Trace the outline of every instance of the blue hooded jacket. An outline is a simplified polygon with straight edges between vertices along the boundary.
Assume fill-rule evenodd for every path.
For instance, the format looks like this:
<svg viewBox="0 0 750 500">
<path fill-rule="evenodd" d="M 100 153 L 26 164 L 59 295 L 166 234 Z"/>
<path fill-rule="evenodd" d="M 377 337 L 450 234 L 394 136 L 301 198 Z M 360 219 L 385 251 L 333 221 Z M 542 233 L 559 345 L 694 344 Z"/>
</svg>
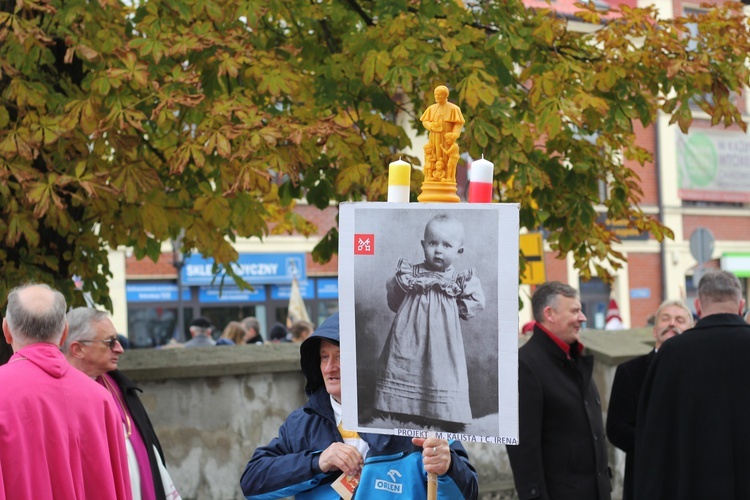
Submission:
<svg viewBox="0 0 750 500">
<path fill-rule="evenodd" d="M 301 367 L 307 381 L 305 389 L 309 399 L 306 405 L 292 412 L 279 430 L 278 435 L 267 445 L 255 450 L 242 475 L 240 483 L 246 499 L 264 500 L 294 496 L 296 500 L 339 500 L 339 496 L 330 485 L 341 475 L 340 471 L 322 472 L 319 467 L 319 455 L 334 442 L 344 442 L 336 426 L 335 415 L 320 369 L 320 343 L 323 339 L 339 346 L 339 316 L 337 312 L 327 319 L 300 347 Z M 368 443 L 370 447 L 354 498 L 358 500 L 419 499 L 426 498 L 426 474 L 422 467 L 421 448 L 416 448 L 408 437 L 360 433 L 360 437 Z M 477 474 L 468 461 L 468 455 L 460 442 L 451 442 L 451 467 L 445 475 L 438 477 L 438 500 L 474 499 L 478 497 Z"/>
</svg>

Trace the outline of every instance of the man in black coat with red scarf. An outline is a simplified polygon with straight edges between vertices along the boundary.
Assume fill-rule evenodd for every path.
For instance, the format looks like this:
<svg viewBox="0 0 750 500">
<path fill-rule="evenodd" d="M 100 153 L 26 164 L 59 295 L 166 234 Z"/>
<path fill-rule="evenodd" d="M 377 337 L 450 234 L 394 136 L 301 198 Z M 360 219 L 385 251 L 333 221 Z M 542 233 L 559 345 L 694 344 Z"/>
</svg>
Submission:
<svg viewBox="0 0 750 500">
<path fill-rule="evenodd" d="M 654 358 L 645 380 L 637 414 L 634 498 L 667 500 L 750 499 L 750 378 L 750 326 L 741 318 L 744 302 L 740 281 L 731 272 L 715 271 L 704 275 L 699 284 L 696 310 L 700 319 L 694 327 L 665 343 Z"/>
<path fill-rule="evenodd" d="M 569 286 L 558 282 L 550 282 L 539 286 L 532 298 L 532 308 L 536 323 L 533 336 L 519 351 L 519 444 L 507 447 L 516 487 L 520 499 L 579 500 L 609 500 L 611 496 L 610 472 L 608 468 L 606 442 L 603 427 L 601 401 L 592 377 L 593 356 L 582 354 L 583 346 L 578 339 L 585 319 L 576 290 Z"/>
</svg>

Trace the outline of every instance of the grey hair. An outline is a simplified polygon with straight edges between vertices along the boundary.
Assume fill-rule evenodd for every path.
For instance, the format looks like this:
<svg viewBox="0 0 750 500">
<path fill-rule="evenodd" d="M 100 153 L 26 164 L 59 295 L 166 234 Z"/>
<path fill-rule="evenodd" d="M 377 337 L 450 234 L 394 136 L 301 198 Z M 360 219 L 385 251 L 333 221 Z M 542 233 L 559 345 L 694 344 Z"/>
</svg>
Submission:
<svg viewBox="0 0 750 500">
<path fill-rule="evenodd" d="M 734 302 L 739 305 L 742 299 L 742 288 L 739 279 L 733 274 L 727 271 L 720 270 L 718 271 L 712 271 L 704 274 L 699 283 L 698 290 L 698 297 L 702 307 L 717 302 Z"/>
<path fill-rule="evenodd" d="M 45 284 L 29 283 L 11 289 L 7 299 L 6 320 L 11 333 L 18 339 L 19 343 L 25 344 L 39 342 L 57 342 L 64 331 L 66 322 L 65 313 L 67 306 L 64 296 L 58 291 Z M 20 293 L 31 287 L 39 287 L 50 291 L 53 296 L 52 306 L 43 310 L 27 307 L 32 304 L 24 305 Z"/>
<path fill-rule="evenodd" d="M 693 323 L 693 313 L 684 301 L 679 299 L 669 299 L 662 302 L 657 309 L 654 316 L 656 322 L 657 321 L 661 313 L 665 308 L 674 306 L 682 309 L 686 311 L 688 315 L 689 319 L 689 324 L 692 325 Z"/>
<path fill-rule="evenodd" d="M 86 307 L 80 307 L 70 310 L 67 315 L 68 327 L 68 336 L 61 348 L 64 353 L 68 353 L 71 344 L 76 341 L 87 340 L 93 340 L 96 334 L 92 324 L 110 318 L 106 312 Z"/>
<path fill-rule="evenodd" d="M 539 323 L 544 322 L 544 311 L 546 307 L 555 305 L 559 295 L 570 298 L 578 298 L 578 293 L 574 288 L 569 285 L 555 281 L 544 283 L 537 288 L 532 297 L 532 310 L 535 321 Z"/>
</svg>

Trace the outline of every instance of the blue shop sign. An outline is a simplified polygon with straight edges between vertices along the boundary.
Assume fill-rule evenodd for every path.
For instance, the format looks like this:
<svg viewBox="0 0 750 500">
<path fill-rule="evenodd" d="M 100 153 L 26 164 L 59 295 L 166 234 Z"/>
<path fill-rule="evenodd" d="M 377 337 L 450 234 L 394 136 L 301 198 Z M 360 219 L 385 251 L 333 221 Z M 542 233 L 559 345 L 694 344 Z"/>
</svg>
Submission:
<svg viewBox="0 0 750 500">
<path fill-rule="evenodd" d="M 317 295 L 319 299 L 335 299 L 339 297 L 338 288 L 338 278 L 319 278 L 317 281 Z"/>
<path fill-rule="evenodd" d="M 253 285 L 272 284 L 290 284 L 294 275 L 300 280 L 306 279 L 305 254 L 300 253 L 267 254 L 245 253 L 239 255 L 238 261 L 232 265 L 236 273 L 248 283 Z M 207 259 L 196 255 L 192 255 L 187 258 L 181 271 L 181 277 L 183 285 L 219 285 L 224 271 L 214 276 L 212 269 L 214 263 L 213 259 Z M 225 277 L 224 284 L 234 283 L 231 277 Z"/>
<path fill-rule="evenodd" d="M 264 301 L 266 298 L 265 288 L 262 286 L 256 286 L 254 290 L 245 290 L 233 285 L 224 287 L 212 286 L 203 286 L 199 287 L 199 302 L 204 303 L 237 302 L 253 302 Z"/>
<path fill-rule="evenodd" d="M 273 285 L 271 288 L 271 298 L 275 300 L 289 300 L 291 293 L 291 285 Z M 302 280 L 298 281 L 300 293 L 303 299 L 314 299 L 314 289 L 311 283 L 306 280 Z"/>
<path fill-rule="evenodd" d="M 164 284 L 144 283 L 142 284 L 126 284 L 126 298 L 127 302 L 178 302 L 178 286 L 171 284 Z M 190 290 L 183 287 L 182 294 L 182 298 L 185 302 L 190 300 Z"/>
</svg>

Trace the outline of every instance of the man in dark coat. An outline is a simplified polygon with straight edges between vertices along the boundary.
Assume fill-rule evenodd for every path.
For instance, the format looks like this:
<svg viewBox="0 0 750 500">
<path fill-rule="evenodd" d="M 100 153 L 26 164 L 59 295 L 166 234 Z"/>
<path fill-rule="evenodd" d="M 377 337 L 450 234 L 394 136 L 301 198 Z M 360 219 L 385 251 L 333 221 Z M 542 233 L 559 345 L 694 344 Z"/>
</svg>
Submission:
<svg viewBox="0 0 750 500">
<path fill-rule="evenodd" d="M 610 500 L 611 488 L 600 398 L 592 377 L 593 357 L 582 355 L 583 347 L 579 340 L 580 331 L 585 320 L 576 289 L 556 281 L 540 285 L 532 297 L 532 308 L 536 323 L 533 336 L 519 351 L 519 444 L 507 447 L 516 487 L 520 499 L 580 500 Z"/>
<path fill-rule="evenodd" d="M 137 394 L 140 389 L 129 379 L 117 369 L 119 357 L 123 352 L 115 327 L 105 312 L 85 307 L 72 309 L 67 315 L 69 335 L 61 347 L 70 365 L 81 371 L 103 386 L 110 393 L 121 418 L 126 438 L 131 486 L 134 499 L 147 498 L 166 500 L 176 500 L 180 497 L 166 470 L 163 451 L 152 424 Z M 162 478 L 162 468 L 166 474 Z"/>
<path fill-rule="evenodd" d="M 648 354 L 634 358 L 619 365 L 616 370 L 609 403 L 606 429 L 608 437 L 612 444 L 626 452 L 625 474 L 623 485 L 623 500 L 633 500 L 633 469 L 637 407 L 642 387 L 650 364 L 655 354 L 666 340 L 680 334 L 693 325 L 692 312 L 682 300 L 667 300 L 660 305 L 655 314 L 655 323 L 653 327 L 653 335 L 655 339 L 655 348 Z"/>
<path fill-rule="evenodd" d="M 728 271 L 716 271 L 705 274 L 699 283 L 696 310 L 700 319 L 693 328 L 667 342 L 655 356 L 645 380 L 638 408 L 636 433 L 634 498 L 669 500 L 716 499 L 750 499 L 750 391 L 750 327 L 740 316 L 744 303 L 740 281 Z"/>
</svg>

